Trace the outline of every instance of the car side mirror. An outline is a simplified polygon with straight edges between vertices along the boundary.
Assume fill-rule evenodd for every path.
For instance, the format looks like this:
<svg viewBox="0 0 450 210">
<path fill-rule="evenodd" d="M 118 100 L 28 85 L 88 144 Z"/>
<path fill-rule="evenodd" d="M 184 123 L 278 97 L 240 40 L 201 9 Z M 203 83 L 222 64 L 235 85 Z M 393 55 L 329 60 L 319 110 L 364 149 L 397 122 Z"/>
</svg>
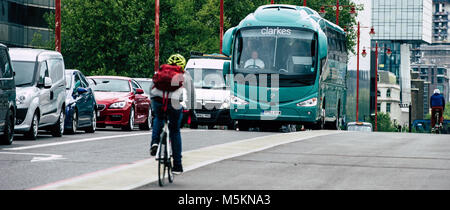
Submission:
<svg viewBox="0 0 450 210">
<path fill-rule="evenodd" d="M 88 90 L 84 88 L 79 87 L 78 89 L 77 87 L 77 90 L 78 94 L 82 94 L 88 92 Z"/>
<path fill-rule="evenodd" d="M 44 80 L 44 88 L 51 88 L 51 87 L 53 84 L 52 79 L 49 77 L 45 77 Z"/>
<path fill-rule="evenodd" d="M 144 90 L 143 89 L 139 89 L 139 88 L 135 90 L 135 93 L 138 94 L 144 94 Z"/>
</svg>

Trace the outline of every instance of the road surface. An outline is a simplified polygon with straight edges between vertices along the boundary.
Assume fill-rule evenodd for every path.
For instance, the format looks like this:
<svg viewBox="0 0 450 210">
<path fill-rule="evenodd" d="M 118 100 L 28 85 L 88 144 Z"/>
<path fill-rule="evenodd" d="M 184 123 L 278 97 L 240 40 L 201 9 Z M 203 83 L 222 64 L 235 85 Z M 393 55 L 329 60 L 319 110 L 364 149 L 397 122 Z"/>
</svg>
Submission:
<svg viewBox="0 0 450 210">
<path fill-rule="evenodd" d="M 66 135 L 61 138 L 54 138 L 47 134 L 41 134 L 37 141 L 29 141 L 17 137 L 12 146 L 0 146 L 0 189 L 124 189 L 157 190 L 162 189 L 177 190 L 214 189 L 221 190 L 302 189 L 450 189 L 450 135 L 438 135 L 398 133 L 358 133 L 342 131 L 311 131 L 290 133 L 229 131 L 217 129 L 182 130 L 184 174 L 176 177 L 174 183 L 160 189 L 157 184 L 156 161 L 149 157 L 148 150 L 150 132 L 137 131 L 129 132 L 113 129 L 102 129 L 92 135 L 81 132 L 75 135 Z"/>
</svg>

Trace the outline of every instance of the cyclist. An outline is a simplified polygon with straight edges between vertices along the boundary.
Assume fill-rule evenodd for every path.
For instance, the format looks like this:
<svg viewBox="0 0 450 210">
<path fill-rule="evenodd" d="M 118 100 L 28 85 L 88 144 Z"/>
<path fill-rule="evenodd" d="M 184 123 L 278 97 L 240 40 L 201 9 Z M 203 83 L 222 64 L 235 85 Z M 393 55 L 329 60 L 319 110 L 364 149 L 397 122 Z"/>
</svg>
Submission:
<svg viewBox="0 0 450 210">
<path fill-rule="evenodd" d="M 440 94 L 440 90 L 439 89 L 435 89 L 433 94 L 430 99 L 430 105 L 432 108 L 431 123 L 431 127 L 433 130 L 435 126 L 437 122 L 436 123 L 435 114 L 438 113 L 439 113 L 439 125 L 442 126 L 443 120 L 443 113 L 445 109 L 445 101 L 444 97 Z"/>
<path fill-rule="evenodd" d="M 183 172 L 182 161 L 182 143 L 180 131 L 182 116 L 182 109 L 192 109 L 195 99 L 195 94 L 191 76 L 184 69 L 186 62 L 185 58 L 179 54 L 175 54 L 170 56 L 166 65 L 162 65 L 157 73 L 162 72 L 162 69 L 167 68 L 173 68 L 177 71 L 181 70 L 183 72 L 182 83 L 181 87 L 171 92 L 156 88 L 157 86 L 154 76 L 154 83 L 151 88 L 150 94 L 153 112 L 155 115 L 153 124 L 151 144 L 150 152 L 151 156 L 156 156 L 158 145 L 160 140 L 160 136 L 164 123 L 163 114 L 166 114 L 169 123 L 168 128 L 169 126 L 170 139 L 172 144 L 173 158 L 173 166 L 172 170 L 174 174 L 180 174 Z"/>
</svg>

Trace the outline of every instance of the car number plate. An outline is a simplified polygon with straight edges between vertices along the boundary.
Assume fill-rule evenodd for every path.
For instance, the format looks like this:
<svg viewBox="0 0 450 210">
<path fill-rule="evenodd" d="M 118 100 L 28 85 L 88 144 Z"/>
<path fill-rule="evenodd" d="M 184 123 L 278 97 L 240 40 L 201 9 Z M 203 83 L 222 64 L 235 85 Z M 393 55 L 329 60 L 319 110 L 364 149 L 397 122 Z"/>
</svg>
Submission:
<svg viewBox="0 0 450 210">
<path fill-rule="evenodd" d="M 196 116 L 198 118 L 211 118 L 211 114 L 203 114 L 197 113 Z"/>
<path fill-rule="evenodd" d="M 281 115 L 281 111 L 263 111 L 263 115 L 265 115 L 276 116 Z"/>
</svg>

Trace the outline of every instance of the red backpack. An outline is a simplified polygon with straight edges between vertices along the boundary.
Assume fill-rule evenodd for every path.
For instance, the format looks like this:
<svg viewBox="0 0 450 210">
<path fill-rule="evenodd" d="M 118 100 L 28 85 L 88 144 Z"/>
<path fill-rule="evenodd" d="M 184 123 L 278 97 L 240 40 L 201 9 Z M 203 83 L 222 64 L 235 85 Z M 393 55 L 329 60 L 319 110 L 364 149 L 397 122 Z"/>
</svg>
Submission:
<svg viewBox="0 0 450 210">
<path fill-rule="evenodd" d="M 184 80 L 184 76 L 183 78 L 184 72 L 182 68 L 183 67 L 172 65 L 165 64 L 160 67 L 160 69 L 154 74 L 153 79 L 154 87 L 160 90 L 165 91 L 172 92 L 182 87 Z"/>
</svg>

